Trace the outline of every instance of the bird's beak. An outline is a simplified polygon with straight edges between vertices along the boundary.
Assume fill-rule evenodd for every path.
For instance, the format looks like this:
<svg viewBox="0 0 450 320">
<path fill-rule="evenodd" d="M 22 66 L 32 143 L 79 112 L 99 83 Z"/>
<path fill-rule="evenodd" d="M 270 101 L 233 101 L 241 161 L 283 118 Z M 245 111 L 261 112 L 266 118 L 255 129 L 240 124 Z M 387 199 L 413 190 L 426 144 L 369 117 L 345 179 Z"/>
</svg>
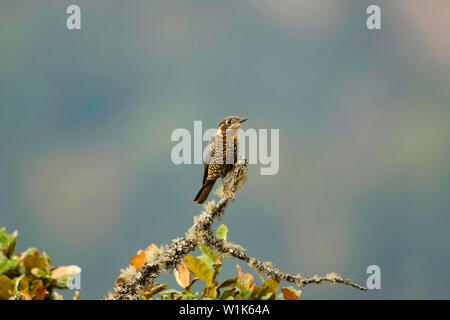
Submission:
<svg viewBox="0 0 450 320">
<path fill-rule="evenodd" d="M 248 120 L 248 118 L 241 118 L 239 122 L 242 123 Z"/>
</svg>

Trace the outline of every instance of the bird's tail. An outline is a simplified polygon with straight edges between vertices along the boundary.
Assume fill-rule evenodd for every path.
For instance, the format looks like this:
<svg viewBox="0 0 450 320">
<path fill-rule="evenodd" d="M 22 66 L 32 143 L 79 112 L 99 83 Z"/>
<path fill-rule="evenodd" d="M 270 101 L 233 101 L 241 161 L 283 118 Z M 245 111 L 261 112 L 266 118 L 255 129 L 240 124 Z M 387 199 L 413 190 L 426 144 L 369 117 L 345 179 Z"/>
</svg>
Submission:
<svg viewBox="0 0 450 320">
<path fill-rule="evenodd" d="M 199 203 L 197 204 L 201 204 L 204 203 L 212 189 L 215 183 L 215 180 L 211 180 L 213 181 L 206 181 L 196 195 L 193 200 L 193 201 Z"/>
</svg>

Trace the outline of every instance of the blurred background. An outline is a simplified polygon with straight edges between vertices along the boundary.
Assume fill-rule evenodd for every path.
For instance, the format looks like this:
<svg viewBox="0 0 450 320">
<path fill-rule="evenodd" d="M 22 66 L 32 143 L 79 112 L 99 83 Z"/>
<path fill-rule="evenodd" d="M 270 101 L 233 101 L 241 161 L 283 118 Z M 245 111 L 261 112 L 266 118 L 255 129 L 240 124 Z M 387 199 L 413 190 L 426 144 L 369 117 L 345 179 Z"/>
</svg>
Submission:
<svg viewBox="0 0 450 320">
<path fill-rule="evenodd" d="M 172 131 L 177 128 L 193 129 L 193 120 L 203 120 L 203 128 L 213 128 L 222 117 L 233 114 L 248 117 L 247 127 L 280 129 L 280 171 L 274 176 L 260 176 L 258 165 L 250 166 L 248 182 L 221 222 L 230 227 L 229 240 L 244 245 L 249 255 L 269 260 L 284 271 L 307 276 L 335 271 L 365 286 L 367 266 L 374 264 L 381 267 L 381 289 L 364 293 L 348 287 L 323 285 L 303 288 L 302 299 L 450 299 L 449 255 L 450 197 L 450 36 L 450 1 L 392 1 L 277 0 L 215 1 L 171 0 L 99 1 L 3 0 L 0 5 L 0 226 L 19 231 L 18 251 L 33 245 L 49 253 L 55 265 L 78 264 L 82 269 L 81 298 L 96 299 L 113 290 L 114 281 L 133 255 L 151 243 L 160 245 L 184 234 L 201 208 L 191 201 L 201 183 L 202 165 L 175 165 L 170 161 Z M 380 4 L 382 30 L 370 31 L 366 28 L 366 8 L 371 4 Z M 82 30 L 69 31 L 66 27 L 66 7 L 71 4 L 80 5 Z M 229 260 L 223 278 L 235 273 L 236 260 Z M 177 286 L 170 273 L 159 280 Z"/>
</svg>

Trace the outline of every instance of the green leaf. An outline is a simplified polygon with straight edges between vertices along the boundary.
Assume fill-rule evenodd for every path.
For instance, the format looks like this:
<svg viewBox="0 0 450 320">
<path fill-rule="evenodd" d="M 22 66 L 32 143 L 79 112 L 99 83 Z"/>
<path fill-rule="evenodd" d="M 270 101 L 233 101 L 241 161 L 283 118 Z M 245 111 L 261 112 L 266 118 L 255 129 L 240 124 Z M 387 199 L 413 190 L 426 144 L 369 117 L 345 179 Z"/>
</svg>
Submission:
<svg viewBox="0 0 450 320">
<path fill-rule="evenodd" d="M 46 289 L 44 284 L 42 280 L 38 279 L 40 280 L 35 280 L 31 283 L 30 288 L 30 296 L 32 299 L 33 300 L 43 300 L 45 297 L 46 293 Z"/>
<path fill-rule="evenodd" d="M 181 300 L 199 300 L 199 299 L 195 294 L 191 293 L 187 293 L 181 296 Z"/>
<path fill-rule="evenodd" d="M 16 294 L 18 294 L 22 292 L 29 292 L 29 287 L 31 280 L 26 276 L 22 275 L 14 279 L 15 281 L 15 286 Z"/>
<path fill-rule="evenodd" d="M 224 300 L 229 299 L 231 297 L 232 299 L 237 290 L 236 288 L 232 288 L 227 290 L 226 290 L 221 294 L 219 299 Z"/>
<path fill-rule="evenodd" d="M 55 285 L 57 288 L 64 289 L 68 289 L 68 285 L 70 280 L 70 277 L 66 274 L 56 279 Z"/>
<path fill-rule="evenodd" d="M 249 298 L 249 300 L 257 300 L 257 298 L 262 289 L 262 288 L 256 285 L 255 285 L 253 289 Z"/>
<path fill-rule="evenodd" d="M 13 237 L 9 245 L 7 252 L 7 256 L 11 259 L 14 255 L 14 254 L 16 247 L 16 241 L 18 233 L 16 230 L 12 235 Z"/>
<path fill-rule="evenodd" d="M 269 290 L 269 292 L 276 294 L 278 290 L 278 282 L 272 279 L 266 279 L 263 284 L 262 288 L 268 288 Z"/>
<path fill-rule="evenodd" d="M 221 239 L 225 241 L 227 241 L 227 237 L 228 229 L 225 224 L 221 224 L 218 228 L 216 232 L 216 234 L 217 238 Z"/>
<path fill-rule="evenodd" d="M 272 292 L 268 292 L 267 288 L 263 288 L 265 289 L 262 289 L 259 295 L 260 297 L 257 298 L 257 300 L 275 300 L 277 295 Z"/>
<path fill-rule="evenodd" d="M 8 234 L 5 227 L 4 227 L 0 229 L 0 250 L 4 253 L 6 257 L 11 258 L 14 254 L 15 249 L 16 245 L 16 240 L 18 233 L 19 232 L 15 231 L 11 234 Z"/>
<path fill-rule="evenodd" d="M 161 291 L 161 295 L 168 295 L 173 293 L 177 294 L 181 294 L 181 292 L 177 290 L 173 289 L 170 289 L 166 290 L 162 292 Z"/>
<path fill-rule="evenodd" d="M 235 285 L 237 281 L 237 277 L 229 279 L 227 279 L 222 282 L 218 287 L 218 289 L 220 289 L 226 287 Z"/>
<path fill-rule="evenodd" d="M 167 285 L 163 284 L 159 284 L 154 287 L 149 291 L 145 292 L 144 295 L 146 299 L 150 299 L 156 294 L 166 289 L 167 289 Z"/>
<path fill-rule="evenodd" d="M 46 276 L 46 275 L 45 271 L 38 268 L 35 268 L 31 269 L 31 274 L 32 274 L 38 278 L 42 278 Z"/>
<path fill-rule="evenodd" d="M 208 287 L 212 285 L 213 280 L 213 276 L 212 272 L 207 263 L 200 259 L 189 255 L 185 255 L 184 258 L 185 263 L 188 269 L 194 276 L 194 277 L 198 278 L 202 280 L 206 283 Z"/>
<path fill-rule="evenodd" d="M 199 245 L 198 247 L 202 254 L 203 255 L 197 257 L 205 262 L 206 262 L 211 269 L 213 268 L 213 264 L 216 262 L 216 258 L 213 253 L 208 247 Z"/>
<path fill-rule="evenodd" d="M 45 268 L 45 262 L 46 262 L 44 258 L 40 256 L 38 249 L 34 248 L 30 248 L 25 251 L 23 259 L 23 262 L 26 268 L 30 271 L 34 268 L 43 269 Z"/>
<path fill-rule="evenodd" d="M 209 298 L 214 299 L 217 297 L 217 287 L 213 286 L 208 286 L 210 287 L 206 287 L 203 291 L 203 294 L 202 294 L 205 298 Z"/>
<path fill-rule="evenodd" d="M 14 282 L 6 276 L 4 275 L 0 275 L 0 300 L 8 300 L 14 292 L 15 290 Z"/>
<path fill-rule="evenodd" d="M 259 293 L 256 299 L 259 300 L 272 300 L 276 298 L 276 296 L 278 289 L 278 282 L 274 280 L 270 279 L 266 279 L 263 284 L 262 288 Z"/>
<path fill-rule="evenodd" d="M 252 292 L 249 290 L 243 290 L 245 291 L 241 291 L 240 294 L 242 298 L 242 300 L 249 300 L 250 296 Z"/>
<path fill-rule="evenodd" d="M 45 271 L 47 274 L 51 274 L 51 261 L 50 257 L 45 253 L 47 252 L 43 252 L 42 256 L 44 261 L 44 267 Z"/>
<path fill-rule="evenodd" d="M 177 297 L 181 295 L 182 295 L 182 293 L 178 291 L 173 289 L 169 289 L 169 290 L 164 291 L 160 293 L 161 295 L 162 300 L 173 300 Z"/>
<path fill-rule="evenodd" d="M 8 258 L 3 251 L 0 251 L 0 274 L 5 274 L 10 271 L 16 269 L 18 265 L 18 261 L 15 259 L 8 259 Z"/>
</svg>

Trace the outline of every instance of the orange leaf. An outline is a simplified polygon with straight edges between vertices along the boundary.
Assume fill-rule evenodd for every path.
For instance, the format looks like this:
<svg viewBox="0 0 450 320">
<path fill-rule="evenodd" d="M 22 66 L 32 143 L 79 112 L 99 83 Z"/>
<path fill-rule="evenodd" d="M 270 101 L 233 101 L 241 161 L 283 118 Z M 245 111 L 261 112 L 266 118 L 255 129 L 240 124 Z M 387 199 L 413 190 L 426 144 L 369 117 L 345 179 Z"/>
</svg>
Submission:
<svg viewBox="0 0 450 320">
<path fill-rule="evenodd" d="M 65 275 L 66 274 L 67 266 L 61 266 L 57 268 L 52 272 L 52 275 L 51 275 L 53 279 L 57 279 Z"/>
<path fill-rule="evenodd" d="M 71 276 L 78 273 L 82 273 L 80 272 L 82 271 L 80 267 L 75 265 L 72 265 L 68 266 L 61 266 L 52 271 L 51 277 L 54 279 L 58 279 L 63 276 L 66 275 Z"/>
<path fill-rule="evenodd" d="M 242 272 L 242 269 L 237 263 L 236 268 L 238 272 L 238 277 L 241 284 L 244 284 L 248 282 L 253 283 L 253 279 L 254 279 L 253 275 L 247 272 L 245 273 Z"/>
<path fill-rule="evenodd" d="M 151 244 L 151 245 L 147 247 L 145 251 L 141 250 L 138 251 L 136 256 L 131 257 L 130 262 L 131 265 L 135 268 L 139 270 L 142 266 L 146 260 L 146 257 L 150 255 L 151 255 L 152 251 L 157 250 L 158 250 L 158 248 L 155 244 Z"/>
<path fill-rule="evenodd" d="M 42 280 L 35 280 L 31 285 L 29 292 L 32 300 L 43 300 L 45 297 L 46 293 L 46 289 L 44 284 Z"/>
<path fill-rule="evenodd" d="M 130 262 L 131 265 L 135 268 L 139 270 L 142 266 L 145 260 L 145 252 L 141 250 L 140 249 L 137 253 L 137 256 L 135 256 L 131 257 Z"/>
<path fill-rule="evenodd" d="M 173 270 L 174 276 L 177 282 L 181 287 L 185 288 L 189 286 L 190 282 L 190 273 L 185 264 L 182 260 L 178 265 L 176 269 Z"/>
<path fill-rule="evenodd" d="M 281 289 L 283 296 L 285 300 L 299 300 L 300 298 L 298 294 L 293 290 L 287 287 L 282 287 Z"/>
<path fill-rule="evenodd" d="M 41 286 L 36 289 L 36 290 L 33 297 L 32 296 L 32 300 L 44 300 L 46 294 L 46 290 L 45 286 Z"/>
</svg>

